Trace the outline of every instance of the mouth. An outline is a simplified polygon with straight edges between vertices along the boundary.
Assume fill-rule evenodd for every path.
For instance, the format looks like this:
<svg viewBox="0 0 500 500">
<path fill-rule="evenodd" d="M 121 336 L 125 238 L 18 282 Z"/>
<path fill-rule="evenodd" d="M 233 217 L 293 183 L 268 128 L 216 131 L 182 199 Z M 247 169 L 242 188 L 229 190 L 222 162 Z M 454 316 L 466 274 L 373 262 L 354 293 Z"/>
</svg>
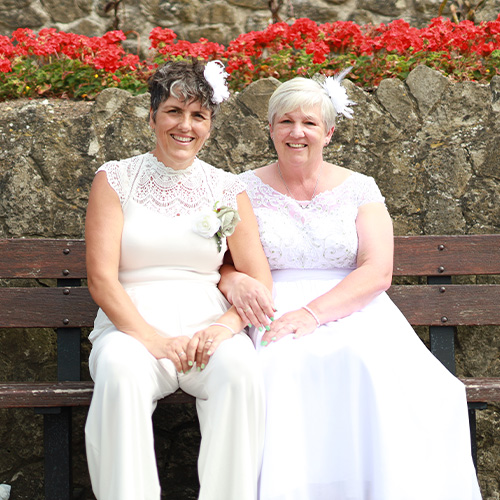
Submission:
<svg viewBox="0 0 500 500">
<path fill-rule="evenodd" d="M 179 142 L 185 143 L 189 143 L 193 141 L 195 139 L 191 137 L 186 137 L 173 134 L 171 134 L 171 137 L 175 140 Z"/>
<path fill-rule="evenodd" d="M 306 144 L 294 143 L 287 143 L 287 146 L 293 149 L 302 149 L 307 147 L 307 145 Z"/>
</svg>

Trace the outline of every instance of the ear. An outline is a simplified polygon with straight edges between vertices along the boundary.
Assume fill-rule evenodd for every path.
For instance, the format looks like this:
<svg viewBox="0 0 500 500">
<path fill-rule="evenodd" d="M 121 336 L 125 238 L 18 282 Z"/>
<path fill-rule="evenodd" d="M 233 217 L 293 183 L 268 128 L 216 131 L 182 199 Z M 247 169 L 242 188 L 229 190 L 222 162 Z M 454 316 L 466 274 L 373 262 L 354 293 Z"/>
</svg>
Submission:
<svg viewBox="0 0 500 500">
<path fill-rule="evenodd" d="M 273 128 L 271 123 L 269 123 L 270 138 L 273 139 Z"/>
<path fill-rule="evenodd" d="M 335 128 L 335 126 L 333 126 L 328 132 L 326 135 L 325 140 L 325 146 L 328 145 L 333 135 Z"/>
</svg>

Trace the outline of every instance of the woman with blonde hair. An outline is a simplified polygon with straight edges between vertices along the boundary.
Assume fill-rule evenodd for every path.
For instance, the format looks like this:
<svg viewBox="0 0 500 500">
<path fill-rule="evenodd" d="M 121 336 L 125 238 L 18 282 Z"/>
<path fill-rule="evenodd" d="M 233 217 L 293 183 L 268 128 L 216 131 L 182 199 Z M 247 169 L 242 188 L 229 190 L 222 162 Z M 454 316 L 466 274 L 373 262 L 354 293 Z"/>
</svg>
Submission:
<svg viewBox="0 0 500 500">
<path fill-rule="evenodd" d="M 352 116 L 352 104 L 341 82 L 345 73 L 318 81 L 298 77 L 279 86 L 269 101 L 269 127 L 278 158 L 271 164 L 242 174 L 259 224 L 261 240 L 272 271 L 275 297 L 251 278 L 225 266 L 221 286 L 244 320 L 260 328 L 252 330 L 264 375 L 266 390 L 266 436 L 258 499 L 262 500 L 478 500 L 480 493 L 471 456 L 465 388 L 426 348 L 385 292 L 391 284 L 393 261 L 393 226 L 382 195 L 373 178 L 323 160 L 323 151 L 334 135 L 336 115 Z M 267 318 L 272 318 L 270 330 L 265 329 Z"/>
</svg>

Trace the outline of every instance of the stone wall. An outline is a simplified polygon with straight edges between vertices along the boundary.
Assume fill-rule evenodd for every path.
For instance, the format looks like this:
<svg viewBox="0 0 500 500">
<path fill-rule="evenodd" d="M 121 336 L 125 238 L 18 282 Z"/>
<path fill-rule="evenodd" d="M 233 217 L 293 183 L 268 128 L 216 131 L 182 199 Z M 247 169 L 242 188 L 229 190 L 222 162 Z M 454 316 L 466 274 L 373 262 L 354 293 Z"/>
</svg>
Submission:
<svg viewBox="0 0 500 500">
<path fill-rule="evenodd" d="M 114 28 L 114 23 L 118 20 L 118 28 L 126 32 L 131 31 L 129 49 L 137 51 L 137 34 L 143 50 L 149 47 L 148 37 L 152 28 L 159 26 L 173 29 L 181 39 L 196 41 L 203 36 L 211 41 L 226 44 L 232 39 L 245 32 L 264 29 L 272 19 L 267 0 L 116 0 L 118 7 L 116 14 L 113 8 L 106 12 L 106 5 L 113 3 L 107 0 L 0 0 L 0 34 L 7 35 L 19 27 L 26 27 L 37 31 L 44 27 L 53 27 L 59 30 L 91 36 L 101 36 L 107 31 Z M 387 23 L 396 18 L 404 19 L 414 26 L 420 27 L 428 23 L 433 17 L 437 17 L 442 0 L 285 0 L 279 14 L 283 20 L 306 17 L 320 23 L 347 20 L 362 24 L 369 23 Z M 476 22 L 494 20 L 500 11 L 500 0 L 484 0 L 484 2 L 469 2 L 480 5 L 475 14 Z M 450 6 L 465 3 L 449 0 L 443 14 L 450 17 Z"/>
<path fill-rule="evenodd" d="M 444 234 L 499 233 L 500 226 L 500 77 L 495 77 L 489 86 L 472 83 L 453 83 L 429 68 L 422 66 L 415 69 L 404 82 L 394 79 L 383 80 L 374 93 L 368 93 L 346 81 L 347 92 L 356 103 L 354 120 L 340 119 L 326 158 L 354 170 L 374 176 L 384 194 L 394 221 L 396 234 Z M 21 100 L 0 103 L 0 237 L 82 237 L 88 192 L 95 171 L 103 162 L 145 152 L 153 147 L 153 138 L 148 126 L 148 95 L 132 96 L 124 90 L 107 89 L 93 103 L 58 100 L 33 101 Z M 266 122 L 267 99 L 278 83 L 274 78 L 256 82 L 224 104 L 209 141 L 200 155 L 204 160 L 236 173 L 265 164 L 275 157 Z M 12 485 L 12 500 L 38 500 L 42 498 L 42 417 L 31 410 L 1 410 L 0 415 L 0 481 Z M 193 407 L 162 405 L 155 414 L 156 440 L 161 481 L 176 500 L 196 499 L 196 468 L 199 434 Z M 55 337 L 39 331 L 19 331 L 14 335 L 0 331 L 0 380 L 31 380 L 55 377 Z M 500 372 L 500 333 L 497 328 L 471 328 L 458 331 L 457 361 L 459 376 L 498 376 Z M 485 500 L 498 500 L 500 496 L 499 460 L 500 452 L 500 407 L 493 405 L 478 414 L 479 476 Z M 82 432 L 86 409 L 78 409 L 74 416 L 75 480 L 78 499 L 92 500 L 86 468 Z M 89 347 L 85 339 L 85 360 Z M 425 330 L 418 333 L 427 341 Z M 89 378 L 84 367 L 83 378 Z"/>
</svg>

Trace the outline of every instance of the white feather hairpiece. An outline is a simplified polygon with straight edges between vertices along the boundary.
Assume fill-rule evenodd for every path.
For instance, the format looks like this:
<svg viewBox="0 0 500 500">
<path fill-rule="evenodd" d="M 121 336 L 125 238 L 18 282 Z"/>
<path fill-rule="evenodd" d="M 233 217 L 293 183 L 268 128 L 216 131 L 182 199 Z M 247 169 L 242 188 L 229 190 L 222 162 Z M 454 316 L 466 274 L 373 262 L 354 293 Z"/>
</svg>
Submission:
<svg viewBox="0 0 500 500">
<path fill-rule="evenodd" d="M 215 104 L 219 104 L 230 97 L 230 95 L 227 87 L 226 78 L 230 75 L 225 70 L 225 68 L 222 62 L 218 60 L 214 60 L 207 63 L 204 69 L 204 76 L 207 82 L 209 83 L 213 90 L 212 102 Z"/>
<path fill-rule="evenodd" d="M 353 110 L 349 107 L 356 104 L 355 102 L 350 100 L 345 89 L 340 83 L 353 67 L 349 67 L 332 77 L 326 77 L 324 81 L 321 85 L 325 90 L 330 98 L 337 113 L 342 115 L 348 118 L 352 118 Z"/>
</svg>

